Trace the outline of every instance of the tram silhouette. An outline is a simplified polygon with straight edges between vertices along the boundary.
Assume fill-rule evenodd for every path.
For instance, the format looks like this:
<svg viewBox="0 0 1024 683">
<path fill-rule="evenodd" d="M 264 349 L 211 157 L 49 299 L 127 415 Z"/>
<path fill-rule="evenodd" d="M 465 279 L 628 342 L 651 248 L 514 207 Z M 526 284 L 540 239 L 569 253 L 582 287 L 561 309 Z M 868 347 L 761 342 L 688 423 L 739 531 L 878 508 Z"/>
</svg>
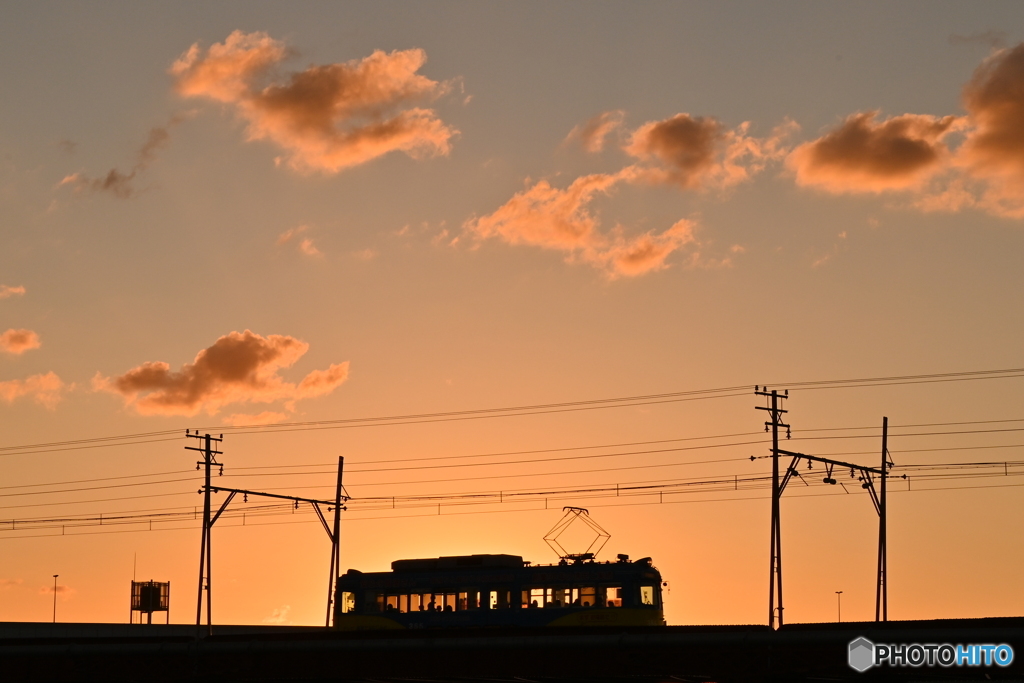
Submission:
<svg viewBox="0 0 1024 683">
<path fill-rule="evenodd" d="M 337 579 L 334 607 L 334 626 L 341 630 L 496 627 L 591 626 L 663 626 L 662 577 L 648 556 L 634 561 L 621 553 L 613 563 L 596 561 L 596 554 L 611 536 L 591 519 L 586 509 L 567 506 L 564 518 L 543 538 L 561 557 L 557 564 L 537 566 L 517 555 L 483 554 L 393 561 L 390 572 L 363 572 L 351 569 Z M 567 553 L 558 539 L 569 526 L 579 520 L 597 536 L 584 553 Z"/>
</svg>

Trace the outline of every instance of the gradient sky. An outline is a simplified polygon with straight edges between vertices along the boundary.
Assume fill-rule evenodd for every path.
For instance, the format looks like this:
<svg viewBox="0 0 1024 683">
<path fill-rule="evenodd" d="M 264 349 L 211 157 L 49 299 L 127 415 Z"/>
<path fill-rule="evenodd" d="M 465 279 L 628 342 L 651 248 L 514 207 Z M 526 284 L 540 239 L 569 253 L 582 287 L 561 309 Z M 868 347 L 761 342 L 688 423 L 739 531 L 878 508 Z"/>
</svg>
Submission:
<svg viewBox="0 0 1024 683">
<path fill-rule="evenodd" d="M 176 479 L 163 484 L 43 494 L 54 487 L 0 489 L 0 620 L 49 620 L 52 574 L 60 574 L 58 618 L 77 621 L 123 621 L 131 577 L 172 581 L 172 621 L 188 623 L 194 610 L 199 533 L 196 523 L 128 526 L 4 531 L 10 520 L 201 506 L 185 428 L 225 429 L 225 485 L 330 497 L 336 457 L 344 454 L 353 498 L 755 475 L 766 469 L 764 435 L 719 439 L 721 448 L 435 470 L 357 472 L 373 461 L 546 450 L 532 459 L 644 449 L 549 450 L 760 432 L 752 385 L 1021 367 L 1024 213 L 1024 6 L 1017 2 L 783 3 L 28 3 L 0 5 L 0 449 L 0 488 L 165 473 L 56 489 Z M 651 556 L 672 587 L 665 604 L 670 623 L 765 622 L 769 502 L 760 488 L 629 500 L 569 498 L 505 507 L 350 511 L 343 522 L 342 566 L 381 571 L 398 558 L 493 552 L 554 561 L 542 538 L 568 504 L 585 505 L 613 536 L 603 555 Z M 894 490 L 890 515 L 890 616 L 897 619 L 1021 615 L 1021 495 L 1010 477 L 925 484 L 954 491 Z M 791 393 L 789 419 L 800 448 L 876 466 L 882 416 L 894 425 L 890 448 L 897 465 L 1020 459 L 1014 431 L 920 437 L 914 425 L 1005 420 L 984 429 L 1015 429 L 1024 415 L 1020 378 Z M 321 623 L 329 547 L 320 525 L 304 508 L 291 517 L 221 521 L 214 534 L 215 619 L 221 623 Z M 800 498 L 783 501 L 787 621 L 831 620 L 842 589 L 844 619 L 873 618 L 876 517 L 864 493 Z M 737 386 L 751 390 L 719 399 L 473 420 L 282 432 L 230 427 L 534 405 Z M 9 447 L 163 431 L 177 434 L 125 445 L 72 450 Z M 812 429 L 869 427 L 858 441 L 799 441 Z M 314 474 L 260 477 L 239 468 L 321 464 Z"/>
</svg>

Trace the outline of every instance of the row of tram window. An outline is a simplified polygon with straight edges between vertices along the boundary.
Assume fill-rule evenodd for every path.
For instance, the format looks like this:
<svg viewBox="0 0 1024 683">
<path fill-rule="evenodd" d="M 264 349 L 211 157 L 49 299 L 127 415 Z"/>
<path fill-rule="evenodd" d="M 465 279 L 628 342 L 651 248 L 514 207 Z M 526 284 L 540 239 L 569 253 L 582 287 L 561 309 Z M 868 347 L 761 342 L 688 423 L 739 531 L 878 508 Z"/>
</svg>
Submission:
<svg viewBox="0 0 1024 683">
<path fill-rule="evenodd" d="M 556 588 L 542 587 L 525 589 L 518 591 L 502 589 L 480 591 L 472 589 L 453 592 L 432 592 L 401 594 L 372 591 L 366 593 L 362 611 L 371 613 L 448 612 L 470 611 L 484 609 L 535 609 L 590 608 L 600 607 L 615 608 L 623 606 L 624 590 L 621 586 L 584 586 L 586 587 Z M 652 585 L 641 585 L 637 596 L 631 602 L 640 606 L 655 607 L 658 603 L 657 589 Z M 343 613 L 356 612 L 355 592 L 342 591 L 340 606 Z"/>
</svg>

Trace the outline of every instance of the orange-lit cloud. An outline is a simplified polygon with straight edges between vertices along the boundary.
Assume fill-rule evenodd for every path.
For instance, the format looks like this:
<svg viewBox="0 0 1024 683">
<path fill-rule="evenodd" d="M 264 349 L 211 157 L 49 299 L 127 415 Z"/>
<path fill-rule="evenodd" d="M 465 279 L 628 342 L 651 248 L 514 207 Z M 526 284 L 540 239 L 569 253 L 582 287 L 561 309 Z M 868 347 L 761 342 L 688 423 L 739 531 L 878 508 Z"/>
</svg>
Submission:
<svg viewBox="0 0 1024 683">
<path fill-rule="evenodd" d="M 8 329 L 0 335 L 0 351 L 18 355 L 26 351 L 39 348 L 41 344 L 38 334 L 32 330 L 24 329 Z"/>
<path fill-rule="evenodd" d="M 399 150 L 413 157 L 448 154 L 455 130 L 442 122 L 433 110 L 414 105 L 418 102 L 433 100 L 449 91 L 449 84 L 436 82 L 417 73 L 426 61 L 426 53 L 421 49 L 398 50 L 388 53 L 377 51 L 359 61 L 312 66 L 275 82 L 269 72 L 291 54 L 284 44 L 261 32 L 245 33 L 235 30 L 223 43 L 213 44 L 205 53 L 195 44 L 170 67 L 179 93 L 187 97 L 205 97 L 234 106 L 238 114 L 248 123 L 249 140 L 269 140 L 287 151 L 289 166 L 299 170 L 314 170 L 333 173 Z"/>
<path fill-rule="evenodd" d="M 795 173 L 797 185 L 817 187 L 833 193 L 879 192 L 917 188 L 930 177 L 947 167 L 951 155 L 943 139 L 950 133 L 962 129 L 967 121 L 952 115 L 939 118 L 926 115 L 906 114 L 877 122 L 878 111 L 854 113 L 839 126 L 818 139 L 799 145 L 788 157 L 787 164 Z"/>
<path fill-rule="evenodd" d="M 20 296 L 25 294 L 26 290 L 25 286 L 16 286 L 0 285 L 0 299 L 4 299 L 15 296 Z"/>
<path fill-rule="evenodd" d="M 238 413 L 227 416 L 224 420 L 224 424 L 232 426 L 256 426 L 281 423 L 287 420 L 289 416 L 287 413 L 268 411 L 264 411 L 257 414 L 248 414 Z"/>
<path fill-rule="evenodd" d="M 563 144 L 577 143 L 588 152 L 600 152 L 604 147 L 605 140 L 608 135 L 620 128 L 624 120 L 624 111 L 616 110 L 602 113 L 592 118 L 585 123 L 574 127 L 565 140 Z"/>
<path fill-rule="evenodd" d="M 0 381 L 0 399 L 8 403 L 12 403 L 19 398 L 26 397 L 47 408 L 52 409 L 62 400 L 64 392 L 71 389 L 52 371 L 45 374 L 34 375 L 22 380 L 16 380 Z"/>
<path fill-rule="evenodd" d="M 1024 42 L 1012 48 L 996 51 L 978 67 L 963 91 L 963 100 L 973 127 L 959 151 L 957 160 L 971 177 L 984 182 L 986 186 L 980 203 L 987 209 L 995 213 L 1019 218 L 1024 216 Z"/>
<path fill-rule="evenodd" d="M 555 188 L 546 179 L 517 194 L 491 214 L 469 220 L 464 225 L 465 231 L 479 239 L 495 237 L 515 246 L 521 244 L 568 252 L 567 261 L 579 260 L 601 268 L 611 277 L 638 275 L 665 267 L 665 259 L 679 247 L 693 241 L 692 224 L 688 221 L 680 221 L 662 233 L 649 233 L 627 239 L 619 228 L 606 235 L 598 230 L 598 220 L 591 210 L 590 203 L 599 195 L 610 193 L 618 183 L 634 180 L 638 173 L 637 168 L 630 166 L 614 174 L 594 174 L 578 178 L 564 190 Z"/>
<path fill-rule="evenodd" d="M 630 155 L 655 164 L 644 171 L 643 178 L 650 182 L 675 184 L 685 189 L 726 188 L 747 180 L 763 169 L 768 161 L 782 157 L 784 140 L 796 127 L 790 121 L 778 127 L 769 138 L 758 138 L 748 135 L 749 123 L 744 123 L 734 129 L 730 129 L 713 117 L 695 117 L 683 112 L 664 120 L 648 122 L 634 131 L 624 149 Z"/>
<path fill-rule="evenodd" d="M 321 256 L 322 254 L 315 245 L 312 239 L 308 237 L 304 237 L 297 242 L 297 249 L 308 256 Z M 279 235 L 276 244 L 279 246 L 284 245 L 308 229 L 307 225 L 302 225 L 287 230 Z"/>
<path fill-rule="evenodd" d="M 83 173 L 70 174 L 62 179 L 58 186 L 71 186 L 78 192 L 107 192 L 118 198 L 127 199 L 138 193 L 134 185 L 136 178 L 154 162 L 159 151 L 167 145 L 170 139 L 170 129 L 184 120 L 184 116 L 177 115 L 165 126 L 155 127 L 150 130 L 146 141 L 138 151 L 135 164 L 128 172 L 123 172 L 116 168 L 112 168 L 104 176 L 96 177 Z"/>
<path fill-rule="evenodd" d="M 201 411 L 216 415 L 221 406 L 239 403 L 269 403 L 284 401 L 287 409 L 292 410 L 295 401 L 330 393 L 347 379 L 349 363 L 332 364 L 328 369 L 312 371 L 297 384 L 285 381 L 279 374 L 280 370 L 292 366 L 309 348 L 308 344 L 290 336 L 278 335 L 261 336 L 247 330 L 243 332 L 233 332 L 220 338 L 211 346 L 199 352 L 192 363 L 186 364 L 175 373 L 166 362 L 147 362 L 117 377 L 105 378 L 98 374 L 93 380 L 94 388 L 118 394 L 141 415 L 194 415 Z"/>
</svg>

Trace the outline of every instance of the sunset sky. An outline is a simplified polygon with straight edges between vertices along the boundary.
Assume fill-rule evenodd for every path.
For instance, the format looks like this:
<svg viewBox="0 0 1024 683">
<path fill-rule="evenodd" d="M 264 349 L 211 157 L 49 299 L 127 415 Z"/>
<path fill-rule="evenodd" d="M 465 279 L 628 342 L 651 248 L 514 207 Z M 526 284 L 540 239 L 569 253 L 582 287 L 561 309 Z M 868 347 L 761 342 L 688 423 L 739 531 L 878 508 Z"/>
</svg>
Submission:
<svg viewBox="0 0 1024 683">
<path fill-rule="evenodd" d="M 892 461 L 911 477 L 890 486 L 889 613 L 895 619 L 1023 615 L 1019 568 L 1024 558 L 1024 373 L 813 388 L 799 383 L 1022 368 L 1024 333 L 1024 4 L 928 1 L 895 3 L 695 2 L 4 3 L 0 31 L 0 621 L 50 620 L 53 575 L 58 574 L 58 620 L 126 621 L 131 578 L 172 581 L 171 621 L 194 620 L 200 529 L 182 515 L 201 505 L 195 453 L 184 450 L 186 428 L 224 434 L 222 485 L 320 498 L 333 497 L 336 458 L 345 456 L 350 504 L 342 525 L 342 566 L 380 572 L 400 558 L 479 553 L 517 553 L 534 562 L 558 561 L 541 539 L 567 505 L 583 505 L 612 536 L 601 558 L 651 556 L 669 584 L 665 612 L 670 623 L 764 623 L 767 619 L 769 490 L 740 482 L 769 471 L 768 440 L 754 385 L 789 388 L 790 449 L 878 467 L 882 417 L 889 417 Z M 260 516 L 251 497 L 214 527 L 214 619 L 220 623 L 323 623 L 329 540 L 308 507 Z M 788 488 L 782 505 L 787 621 L 833 621 L 840 589 L 844 620 L 873 619 L 877 516 L 860 485 L 828 487 L 817 470 Z M 532 491 L 515 502 L 410 501 L 409 496 Z M 563 493 L 618 485 L 676 486 L 647 496 Z M 998 462 L 992 469 L 926 470 L 921 465 Z M 138 514 L 129 524 L 84 521 Z M 735 487 L 682 483 L 733 479 Z"/>
</svg>

